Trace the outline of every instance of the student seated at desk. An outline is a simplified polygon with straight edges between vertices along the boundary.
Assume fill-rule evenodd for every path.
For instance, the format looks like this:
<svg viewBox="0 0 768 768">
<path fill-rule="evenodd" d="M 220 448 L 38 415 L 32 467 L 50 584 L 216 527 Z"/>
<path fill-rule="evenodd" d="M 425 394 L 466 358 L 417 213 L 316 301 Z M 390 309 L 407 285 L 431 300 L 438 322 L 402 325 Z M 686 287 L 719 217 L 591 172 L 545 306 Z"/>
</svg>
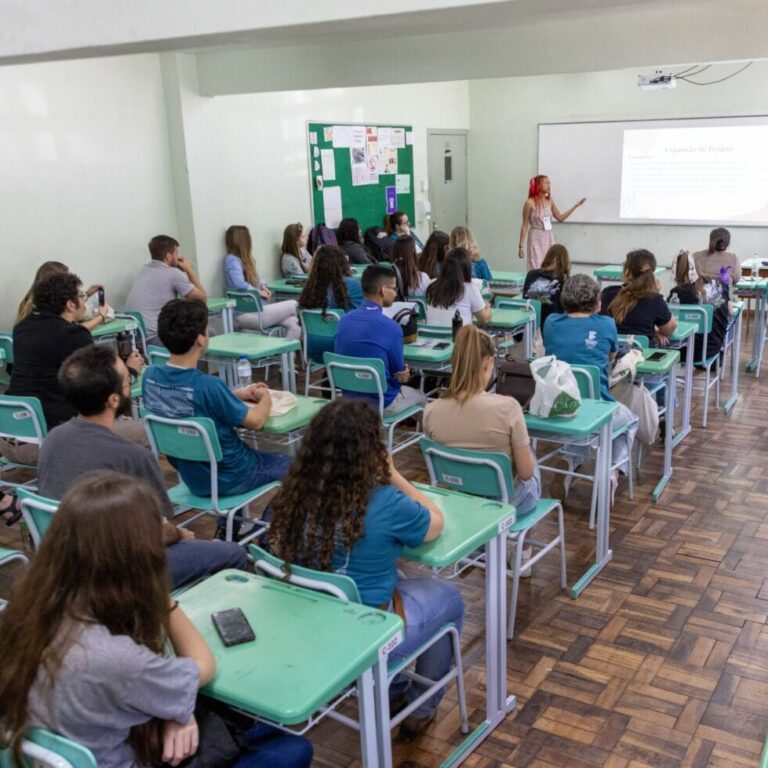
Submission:
<svg viewBox="0 0 768 768">
<path fill-rule="evenodd" d="M 362 233 L 357 219 L 353 218 L 345 218 L 340 223 L 337 232 L 337 237 L 339 245 L 346 255 L 350 264 L 360 264 L 367 265 L 376 263 L 376 261 L 364 247 Z"/>
<path fill-rule="evenodd" d="M 719 227 L 711 230 L 708 249 L 697 252 L 693 254 L 697 272 L 703 278 L 716 279 L 720 278 L 720 271 L 724 266 L 732 283 L 738 282 L 741 276 L 741 261 L 736 254 L 728 251 L 731 239 L 730 231 L 725 228 Z"/>
<path fill-rule="evenodd" d="M 385 415 L 394 415 L 414 405 L 425 405 L 426 396 L 418 390 L 403 383 L 410 379 L 411 373 L 403 358 L 403 333 L 400 325 L 383 314 L 382 308 L 392 306 L 397 295 L 396 278 L 391 269 L 377 265 L 367 267 L 362 277 L 363 302 L 359 308 L 347 313 L 339 323 L 333 349 L 338 354 L 355 357 L 381 359 L 384 365 L 386 390 L 384 394 Z M 378 404 L 377 395 L 348 395 L 367 398 L 373 403 Z"/>
<path fill-rule="evenodd" d="M 237 316 L 238 327 L 258 331 L 261 322 L 265 327 L 280 325 L 285 328 L 287 338 L 297 340 L 302 336 L 296 313 L 296 300 L 289 300 L 267 304 L 272 295 L 264 281 L 259 279 L 252 251 L 252 239 L 247 227 L 239 225 L 232 225 L 225 232 L 225 242 L 228 253 L 225 257 L 224 266 L 226 288 L 230 291 L 255 291 L 265 300 L 262 312 L 244 313 Z"/>
<path fill-rule="evenodd" d="M 396 241 L 399 237 L 406 236 L 411 237 L 414 241 L 417 253 L 421 253 L 424 249 L 424 245 L 417 235 L 411 227 L 407 214 L 401 211 L 390 214 L 387 218 L 387 229 L 389 237 L 392 242 Z"/>
<path fill-rule="evenodd" d="M 339 246 L 323 245 L 318 248 L 313 258 L 313 265 L 298 301 L 298 306 L 303 309 L 342 309 L 346 311 L 357 308 L 363 302 L 363 294 L 360 279 L 352 276 L 346 256 Z"/>
<path fill-rule="evenodd" d="M 180 255 L 179 242 L 168 235 L 157 235 L 150 240 L 148 247 L 151 257 L 150 263 L 143 266 L 136 278 L 126 300 L 126 309 L 141 313 L 146 329 L 148 345 L 161 345 L 157 332 L 157 320 L 161 309 L 169 301 L 176 298 L 184 298 L 206 301 L 207 295 L 190 262 Z"/>
<path fill-rule="evenodd" d="M 446 254 L 440 274 L 426 289 L 427 313 L 427 325 L 451 327 L 454 316 L 457 310 L 464 325 L 472 324 L 474 318 L 483 324 L 491 319 L 491 310 L 489 305 L 483 298 L 478 288 L 471 281 L 471 260 L 468 252 L 462 248 L 454 248 Z"/>
<path fill-rule="evenodd" d="M 454 342 L 450 382 L 439 398 L 426 407 L 424 415 L 424 432 L 428 437 L 450 447 L 506 453 L 511 458 L 515 479 L 515 495 L 509 502 L 522 514 L 534 508 L 541 495 L 539 470 L 530 446 L 530 441 L 521 406 L 514 398 L 486 391 L 495 376 L 496 349 L 492 338 L 474 325 L 467 325 L 459 331 Z"/>
<path fill-rule="evenodd" d="M 433 230 L 425 244 L 423 251 L 419 256 L 418 266 L 419 270 L 427 274 L 431 280 L 435 278 L 439 275 L 446 253 L 449 249 L 449 236 L 444 232 L 437 230 Z"/>
<path fill-rule="evenodd" d="M 469 253 L 472 263 L 472 277 L 476 279 L 481 279 L 487 281 L 492 280 L 492 273 L 486 261 L 481 255 L 478 244 L 468 227 L 458 226 L 451 231 L 449 245 L 450 249 L 461 248 L 465 249 Z"/>
<path fill-rule="evenodd" d="M 617 346 L 617 329 L 614 319 L 598 314 L 600 306 L 599 286 L 591 276 L 580 274 L 567 278 L 563 286 L 560 299 L 565 314 L 551 314 L 543 326 L 543 339 L 547 355 L 552 355 L 572 365 L 596 365 L 600 372 L 600 396 L 603 400 L 614 401 L 609 389 L 611 360 L 615 357 Z M 622 403 L 614 414 L 612 424 L 614 430 L 631 424 L 628 430 L 614 439 L 612 445 L 612 464 L 622 463 L 619 468 L 614 470 L 611 477 L 612 499 L 618 484 L 618 472 L 627 473 L 634 439 L 637 429 L 637 417 Z M 559 498 L 565 498 L 565 490 L 561 484 L 562 475 L 556 475 L 555 481 L 557 490 L 552 493 Z"/>
<path fill-rule="evenodd" d="M 618 286 L 610 286 L 603 289 L 601 300 L 601 314 L 611 316 L 615 320 L 619 333 L 643 335 L 649 338 L 652 346 L 666 346 L 670 343 L 668 337 L 674 333 L 677 323 L 660 292 L 660 283 L 654 273 L 657 265 L 655 256 L 646 249 L 628 252 L 624 266 L 623 283 Z"/>
<path fill-rule="evenodd" d="M 38 466 L 38 491 L 43 497 L 61 499 L 72 485 L 85 473 L 98 470 L 109 470 L 150 482 L 158 496 L 165 517 L 173 515 L 173 506 L 168 496 L 165 483 L 156 458 L 147 448 L 131 443 L 114 432 L 118 417 L 131 413 L 130 378 L 126 367 L 110 345 L 90 345 L 76 351 L 65 360 L 59 372 L 59 384 L 66 399 L 79 415 L 53 430 L 42 444 Z M 174 526 L 166 519 L 163 526 L 163 537 L 173 589 L 226 568 L 245 568 L 248 555 L 243 548 L 232 542 L 196 540 L 192 531 Z"/>
<path fill-rule="evenodd" d="M 681 251 L 676 259 L 675 276 L 676 286 L 669 292 L 668 303 L 689 305 L 708 304 L 713 305 L 712 329 L 707 336 L 707 349 L 702 356 L 703 334 L 696 334 L 694 340 L 694 360 L 700 360 L 703 356 L 708 358 L 719 354 L 722 349 L 729 324 L 731 311 L 729 299 L 729 286 L 718 278 L 704 278 L 698 274 L 694 258 L 685 251 Z M 680 351 L 683 362 L 687 351 L 687 347 L 683 347 Z"/>
<path fill-rule="evenodd" d="M 163 308 L 158 319 L 158 330 L 161 340 L 171 354 L 167 366 L 149 366 L 143 377 L 142 396 L 146 410 L 162 417 L 177 419 L 208 416 L 215 424 L 222 451 L 222 458 L 218 465 L 218 492 L 223 495 L 242 494 L 271 482 L 281 480 L 292 460 L 288 455 L 253 450 L 239 438 L 236 429 L 241 428 L 257 431 L 263 427 L 269 416 L 271 399 L 265 384 L 259 383 L 231 392 L 222 380 L 198 370 L 198 364 L 208 347 L 208 314 L 206 305 L 203 301 L 173 300 Z M 211 496 L 211 479 L 207 463 L 187 460 L 171 460 L 183 481 L 195 495 Z M 225 520 L 219 517 L 216 537 L 223 538 L 225 534 Z"/>
<path fill-rule="evenodd" d="M 110 471 L 88 474 L 66 493 L 35 558 L 16 584 L 9 606 L 0 616 L 0 652 L 6 661 L 0 668 L 0 746 L 19 751 L 27 727 L 42 727 L 90 749 L 99 768 L 135 768 L 140 765 L 177 764 L 196 753 L 201 735 L 194 715 L 198 692 L 216 674 L 216 662 L 206 642 L 170 593 L 165 554 L 161 541 L 162 514 L 157 496 L 148 484 Z M 311 764 L 312 748 L 305 740 L 259 724 L 243 734 L 247 747 L 230 764 L 243 768 L 305 768 Z M 210 754 L 219 744 L 201 743 L 200 748 Z M 168 642 L 174 653 L 165 653 Z"/>
<path fill-rule="evenodd" d="M 569 254 L 565 246 L 561 244 L 555 244 L 549 248 L 544 258 L 541 268 L 530 270 L 526 276 L 523 289 L 523 297 L 527 299 L 536 299 L 541 301 L 541 320 L 542 326 L 550 314 L 562 313 L 560 295 L 563 283 L 570 276 L 571 266 Z"/>
<path fill-rule="evenodd" d="M 35 284 L 39 282 L 53 274 L 69 274 L 69 269 L 65 264 L 55 261 L 49 261 L 43 263 L 37 270 L 33 283 L 19 305 L 15 322 L 18 323 L 25 318 L 34 310 L 33 293 Z M 90 331 L 97 327 L 105 322 L 110 312 L 110 306 L 105 303 L 92 318 L 80 321 L 81 325 Z M 86 300 L 99 290 L 102 286 L 98 284 L 93 284 L 86 291 Z"/>
<path fill-rule="evenodd" d="M 411 237 L 400 237 L 394 243 L 392 253 L 392 267 L 397 277 L 398 295 L 398 300 L 403 301 L 410 297 L 424 296 L 427 288 L 431 281 L 428 275 L 418 269 L 415 243 Z"/>
<path fill-rule="evenodd" d="M 448 622 L 454 622 L 460 632 L 465 608 L 457 586 L 435 578 L 398 578 L 397 561 L 404 546 L 416 547 L 439 536 L 445 524 L 441 510 L 403 477 L 394 466 L 382 438 L 378 412 L 364 401 L 341 398 L 325 406 L 311 423 L 298 450 L 298 455 L 272 505 L 273 518 L 269 539 L 276 554 L 289 563 L 346 574 L 356 582 L 363 604 L 398 613 L 405 621 L 405 639 L 389 656 L 393 662 L 413 652 Z M 452 657 L 449 637 L 445 636 L 417 659 L 416 672 L 433 681 L 448 673 Z M 443 692 L 433 695 L 402 722 L 405 732 L 421 733 L 433 719 Z M 394 680 L 389 696 L 406 694 L 409 702 L 417 698 L 423 688 L 414 682 L 405 692 L 403 682 Z"/>
<path fill-rule="evenodd" d="M 307 250 L 308 236 L 301 223 L 287 225 L 284 231 L 281 249 L 281 272 L 285 278 L 297 275 L 301 275 L 309 272 L 312 262 L 312 257 Z"/>
</svg>

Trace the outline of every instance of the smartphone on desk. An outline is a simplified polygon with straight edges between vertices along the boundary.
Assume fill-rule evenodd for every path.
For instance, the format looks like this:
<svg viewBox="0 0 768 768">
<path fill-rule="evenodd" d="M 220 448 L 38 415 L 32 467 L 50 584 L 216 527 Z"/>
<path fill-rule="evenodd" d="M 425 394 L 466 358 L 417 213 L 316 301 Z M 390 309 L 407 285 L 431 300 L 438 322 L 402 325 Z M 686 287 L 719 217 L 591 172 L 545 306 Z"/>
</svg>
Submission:
<svg viewBox="0 0 768 768">
<path fill-rule="evenodd" d="M 657 362 L 663 360 L 666 356 L 666 352 L 653 352 L 646 360 L 650 362 Z"/>
<path fill-rule="evenodd" d="M 433 348 L 433 349 L 438 350 L 443 350 L 447 349 L 450 345 L 450 343 L 446 342 L 440 342 L 436 344 L 435 344 Z"/>
<path fill-rule="evenodd" d="M 241 644 L 255 640 L 255 634 L 243 612 L 240 608 L 226 610 L 217 612 L 211 614 L 211 618 L 216 629 L 224 645 L 228 647 Z"/>
</svg>

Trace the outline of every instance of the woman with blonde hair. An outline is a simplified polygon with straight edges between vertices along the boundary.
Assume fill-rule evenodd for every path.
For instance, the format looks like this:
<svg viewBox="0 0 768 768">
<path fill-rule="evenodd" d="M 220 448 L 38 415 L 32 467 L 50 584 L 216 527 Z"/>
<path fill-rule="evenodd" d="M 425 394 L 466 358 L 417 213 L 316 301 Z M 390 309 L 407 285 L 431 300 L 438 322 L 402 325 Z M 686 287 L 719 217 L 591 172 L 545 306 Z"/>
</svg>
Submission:
<svg viewBox="0 0 768 768">
<path fill-rule="evenodd" d="M 526 276 L 522 294 L 524 298 L 536 299 L 542 302 L 541 322 L 542 326 L 547 317 L 553 313 L 562 313 L 562 307 L 560 301 L 560 295 L 563 283 L 570 276 L 571 268 L 571 262 L 567 248 L 560 244 L 555 244 L 549 248 L 540 269 L 530 270 Z"/>
<path fill-rule="evenodd" d="M 539 469 L 530 446 L 530 440 L 520 404 L 514 398 L 487 392 L 495 374 L 495 345 L 490 336 L 473 325 L 466 325 L 457 333 L 452 358 L 452 371 L 449 386 L 442 392 L 441 397 L 428 405 L 424 413 L 424 432 L 430 438 L 451 447 L 507 453 L 511 460 L 515 477 L 515 495 L 510 501 L 521 515 L 533 509 L 541 496 Z"/>
<path fill-rule="evenodd" d="M 312 261 L 312 257 L 307 250 L 308 236 L 301 223 L 287 225 L 284 231 L 281 249 L 281 271 L 284 277 L 289 277 L 293 275 L 301 275 L 309 272 Z"/>
<path fill-rule="evenodd" d="M 675 331 L 676 321 L 660 292 L 660 284 L 655 274 L 657 263 L 654 254 L 645 249 L 637 249 L 627 254 L 624 266 L 623 281 L 620 286 L 609 286 L 602 291 L 601 300 L 601 314 L 610 315 L 615 320 L 619 333 L 641 335 L 648 337 L 654 346 L 666 346 L 670 343 L 668 338 Z"/>
<path fill-rule="evenodd" d="M 224 261 L 225 281 L 227 290 L 256 292 L 264 300 L 262 312 L 245 313 L 237 316 L 238 327 L 253 330 L 259 330 L 261 324 L 265 327 L 279 325 L 284 327 L 288 338 L 297 340 L 302 336 L 297 316 L 297 301 L 291 300 L 267 304 L 272 295 L 265 282 L 259 278 L 254 257 L 252 253 L 252 239 L 247 227 L 240 225 L 232 225 L 226 230 L 225 239 L 227 254 Z"/>
<path fill-rule="evenodd" d="M 463 248 L 469 253 L 472 263 L 472 277 L 478 279 L 489 281 L 492 279 L 492 273 L 485 259 L 481 257 L 481 254 L 477 243 L 469 228 L 462 226 L 458 226 L 453 228 L 450 234 L 449 248 L 453 249 L 458 247 Z"/>
</svg>

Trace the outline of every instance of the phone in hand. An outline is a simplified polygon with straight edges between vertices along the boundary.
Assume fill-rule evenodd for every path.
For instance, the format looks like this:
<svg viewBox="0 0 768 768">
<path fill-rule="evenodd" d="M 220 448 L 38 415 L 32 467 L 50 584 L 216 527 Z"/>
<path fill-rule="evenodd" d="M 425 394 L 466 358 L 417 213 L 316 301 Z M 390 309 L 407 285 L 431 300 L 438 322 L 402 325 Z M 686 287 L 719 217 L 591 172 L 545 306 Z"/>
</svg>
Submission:
<svg viewBox="0 0 768 768">
<path fill-rule="evenodd" d="M 103 287 L 99 287 L 97 290 L 98 302 L 99 307 L 105 306 L 105 291 Z"/>
<path fill-rule="evenodd" d="M 252 628 L 240 607 L 227 610 L 216 612 L 210 615 L 216 630 L 225 646 L 229 647 L 253 641 L 255 640 L 255 635 Z"/>
<path fill-rule="evenodd" d="M 651 362 L 656 362 L 664 359 L 667 353 L 664 352 L 654 352 L 646 359 Z"/>
<path fill-rule="evenodd" d="M 433 349 L 438 350 L 442 350 L 447 349 L 450 345 L 450 343 L 446 342 L 441 342 L 434 345 Z"/>
</svg>

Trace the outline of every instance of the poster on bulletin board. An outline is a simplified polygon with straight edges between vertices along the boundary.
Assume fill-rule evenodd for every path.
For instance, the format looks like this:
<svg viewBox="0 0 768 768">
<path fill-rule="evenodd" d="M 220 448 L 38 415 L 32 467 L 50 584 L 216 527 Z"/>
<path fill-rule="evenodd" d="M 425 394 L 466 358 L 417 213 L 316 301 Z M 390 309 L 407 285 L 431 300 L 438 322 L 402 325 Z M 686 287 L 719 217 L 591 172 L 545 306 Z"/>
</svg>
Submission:
<svg viewBox="0 0 768 768">
<path fill-rule="evenodd" d="M 411 221 L 415 221 L 415 206 L 413 176 L 413 131 L 411 126 L 337 123 L 307 123 L 307 140 L 313 225 L 321 223 L 335 229 L 343 218 L 356 218 L 363 232 L 371 226 L 383 226 L 385 216 L 398 210 L 406 213 Z"/>
</svg>

